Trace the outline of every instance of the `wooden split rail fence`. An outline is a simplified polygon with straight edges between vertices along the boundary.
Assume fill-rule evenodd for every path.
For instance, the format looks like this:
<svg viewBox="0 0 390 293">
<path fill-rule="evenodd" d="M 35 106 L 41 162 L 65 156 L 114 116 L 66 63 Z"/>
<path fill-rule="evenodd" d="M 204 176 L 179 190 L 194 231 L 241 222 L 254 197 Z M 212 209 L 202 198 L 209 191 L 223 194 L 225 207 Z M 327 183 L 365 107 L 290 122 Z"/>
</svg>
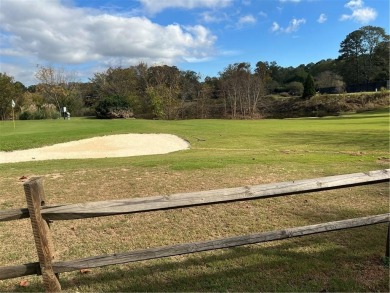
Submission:
<svg viewBox="0 0 390 293">
<path fill-rule="evenodd" d="M 49 292 L 57 292 L 61 290 L 59 279 L 59 273 L 68 272 L 82 269 L 106 266 L 192 253 L 285 239 L 326 232 L 390 222 L 390 213 L 305 226 L 255 234 L 198 242 L 138 250 L 129 252 L 90 257 L 76 260 L 56 262 L 53 258 L 54 250 L 48 222 L 56 220 L 68 220 L 146 212 L 196 206 L 275 197 L 321 191 L 388 182 L 390 178 L 390 169 L 358 173 L 295 181 L 198 192 L 139 198 L 93 202 L 78 204 L 46 206 L 42 179 L 38 177 L 32 178 L 23 184 L 28 208 L 0 211 L 0 221 L 11 221 L 30 217 L 39 262 L 12 266 L 0 267 L 0 280 L 36 274 L 42 276 L 45 290 Z M 389 224 L 386 247 L 386 256 L 389 257 L 389 240 L 390 226 Z"/>
</svg>

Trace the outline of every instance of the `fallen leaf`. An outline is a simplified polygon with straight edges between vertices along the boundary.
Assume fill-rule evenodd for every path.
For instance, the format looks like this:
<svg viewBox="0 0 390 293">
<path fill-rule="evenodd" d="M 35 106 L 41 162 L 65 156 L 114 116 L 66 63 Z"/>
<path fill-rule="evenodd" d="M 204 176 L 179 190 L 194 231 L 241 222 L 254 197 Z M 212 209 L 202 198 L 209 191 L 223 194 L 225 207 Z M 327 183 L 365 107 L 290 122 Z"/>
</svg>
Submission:
<svg viewBox="0 0 390 293">
<path fill-rule="evenodd" d="M 23 176 L 19 178 L 19 180 L 23 180 L 28 178 L 28 177 L 23 175 Z"/>
<path fill-rule="evenodd" d="M 82 274 L 87 274 L 91 272 L 91 270 L 89 269 L 81 269 L 80 272 Z"/>
<path fill-rule="evenodd" d="M 22 280 L 21 282 L 20 280 L 19 286 L 24 287 L 25 287 L 29 286 L 29 282 L 26 280 Z"/>
</svg>

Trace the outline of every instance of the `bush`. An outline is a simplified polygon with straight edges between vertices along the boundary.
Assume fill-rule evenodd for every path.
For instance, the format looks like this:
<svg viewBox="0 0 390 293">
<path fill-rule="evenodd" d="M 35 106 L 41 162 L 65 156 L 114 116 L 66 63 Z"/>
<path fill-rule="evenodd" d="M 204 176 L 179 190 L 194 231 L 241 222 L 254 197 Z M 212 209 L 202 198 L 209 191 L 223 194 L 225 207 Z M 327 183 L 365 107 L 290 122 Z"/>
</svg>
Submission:
<svg viewBox="0 0 390 293">
<path fill-rule="evenodd" d="M 96 112 L 95 108 L 91 108 L 85 107 L 80 110 L 81 114 L 80 116 L 88 117 L 95 116 L 96 116 Z"/>
<path fill-rule="evenodd" d="M 104 119 L 125 118 L 129 118 L 134 116 L 130 103 L 125 97 L 119 96 L 109 96 L 100 101 L 96 107 L 96 117 L 100 119 Z"/>
<path fill-rule="evenodd" d="M 319 117 L 328 116 L 337 116 L 344 112 L 350 111 L 350 106 L 342 99 L 337 96 L 333 95 L 327 95 L 323 96 L 316 96 L 311 98 L 305 105 L 305 116 Z"/>
<path fill-rule="evenodd" d="M 38 109 L 34 111 L 29 111 L 27 110 L 23 112 L 19 115 L 19 120 L 35 120 L 52 119 L 56 119 L 60 118 L 60 114 L 58 111 L 54 111 L 51 109 L 44 108 L 42 109 Z"/>
<path fill-rule="evenodd" d="M 300 117 L 304 116 L 302 105 L 302 101 L 298 98 L 293 98 L 293 97 L 281 99 L 281 98 L 269 97 L 264 99 L 261 104 L 259 108 L 260 112 L 264 117 L 269 118 L 276 118 L 280 119 L 287 118 L 293 118 Z"/>
<path fill-rule="evenodd" d="M 32 118 L 32 116 L 30 112 L 28 111 L 24 111 L 26 112 L 22 112 L 19 116 L 19 120 L 32 120 L 31 116 Z"/>
<path fill-rule="evenodd" d="M 290 94 L 287 92 L 282 92 L 278 94 L 280 95 L 278 96 L 285 97 L 290 97 Z"/>
<path fill-rule="evenodd" d="M 301 82 L 293 81 L 295 82 L 291 82 L 286 85 L 286 88 L 291 95 L 296 96 L 301 96 L 303 94 L 304 88 L 303 84 Z"/>
</svg>

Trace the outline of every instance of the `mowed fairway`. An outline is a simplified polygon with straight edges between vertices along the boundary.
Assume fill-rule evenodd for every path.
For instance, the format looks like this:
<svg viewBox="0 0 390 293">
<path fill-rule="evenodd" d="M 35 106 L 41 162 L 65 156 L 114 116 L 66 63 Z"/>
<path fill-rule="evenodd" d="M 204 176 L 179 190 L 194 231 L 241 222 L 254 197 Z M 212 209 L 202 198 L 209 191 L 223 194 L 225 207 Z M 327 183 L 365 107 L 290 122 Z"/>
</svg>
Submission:
<svg viewBox="0 0 390 293">
<path fill-rule="evenodd" d="M 15 130 L 12 121 L 0 122 L 0 151 L 25 149 L 97 136 L 130 133 L 162 133 L 175 134 L 192 144 L 189 150 L 162 155 L 119 158 L 41 161 L 9 164 L 0 164 L 0 210 L 26 207 L 21 176 L 43 176 L 47 201 L 49 205 L 147 196 L 233 187 L 311 178 L 389 168 L 389 114 L 386 110 L 340 117 L 274 120 L 235 121 L 229 120 L 196 120 L 174 121 L 80 119 L 40 121 L 16 121 Z M 385 252 L 387 225 L 371 226 L 256 245 L 95 269 L 85 275 L 79 272 L 65 273 L 60 276 L 62 289 L 66 291 L 263 291 L 389 291 L 389 274 L 381 259 Z M 379 184 L 318 193 L 183 209 L 93 219 L 53 222 L 52 228 L 58 260 L 70 260 L 85 257 L 195 241 L 200 241 L 384 213 L 389 211 L 389 184 Z M 29 220 L 0 223 L 0 266 L 36 262 L 37 258 Z M 0 282 L 0 291 L 43 291 L 41 277 L 30 276 Z M 28 287 L 19 287 L 20 280 L 29 280 Z"/>
</svg>

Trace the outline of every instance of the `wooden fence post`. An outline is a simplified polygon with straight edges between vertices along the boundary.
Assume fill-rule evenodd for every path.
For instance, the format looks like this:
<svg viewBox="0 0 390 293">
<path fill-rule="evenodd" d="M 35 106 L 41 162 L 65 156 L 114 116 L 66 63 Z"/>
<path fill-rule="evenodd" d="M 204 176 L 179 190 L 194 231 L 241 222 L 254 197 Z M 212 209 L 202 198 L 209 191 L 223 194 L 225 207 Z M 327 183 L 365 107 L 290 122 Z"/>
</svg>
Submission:
<svg viewBox="0 0 390 293">
<path fill-rule="evenodd" d="M 389 254 L 390 246 L 390 222 L 388 225 L 387 237 L 386 246 L 386 252 L 385 256 L 387 257 L 387 260 L 389 260 L 389 256 L 390 252 Z"/>
<path fill-rule="evenodd" d="M 46 292 L 61 292 L 61 287 L 59 281 L 54 273 L 52 265 L 53 255 L 53 244 L 48 224 L 42 217 L 41 212 L 41 206 L 45 205 L 45 199 L 43 187 L 43 179 L 38 177 L 34 177 L 24 183 L 24 189 L 31 222 L 33 233 L 42 275 L 44 285 Z"/>
</svg>

